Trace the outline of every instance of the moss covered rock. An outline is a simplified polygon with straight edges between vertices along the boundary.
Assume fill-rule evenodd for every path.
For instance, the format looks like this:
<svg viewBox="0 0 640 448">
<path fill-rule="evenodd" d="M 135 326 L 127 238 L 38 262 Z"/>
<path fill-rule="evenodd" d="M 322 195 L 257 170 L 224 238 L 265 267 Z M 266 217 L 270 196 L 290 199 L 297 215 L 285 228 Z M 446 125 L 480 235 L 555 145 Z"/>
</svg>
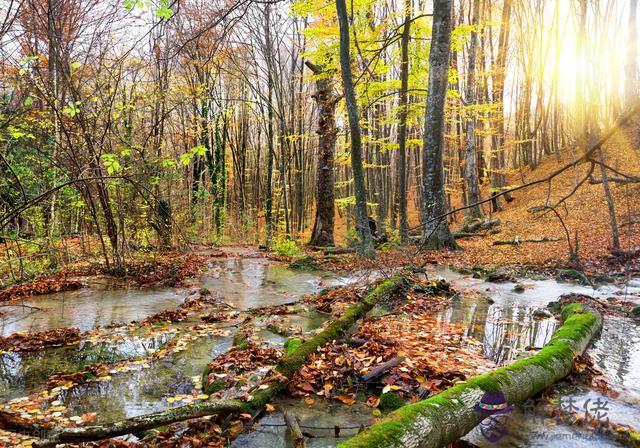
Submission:
<svg viewBox="0 0 640 448">
<path fill-rule="evenodd" d="M 386 392 L 381 395 L 380 398 L 379 408 L 383 411 L 388 412 L 393 411 L 405 405 L 406 403 L 404 399 L 398 394 L 394 392 Z"/>
<path fill-rule="evenodd" d="M 310 271 L 319 270 L 320 267 L 316 259 L 311 256 L 307 255 L 293 261 L 289 264 L 289 268 L 295 270 L 306 271 Z"/>
</svg>

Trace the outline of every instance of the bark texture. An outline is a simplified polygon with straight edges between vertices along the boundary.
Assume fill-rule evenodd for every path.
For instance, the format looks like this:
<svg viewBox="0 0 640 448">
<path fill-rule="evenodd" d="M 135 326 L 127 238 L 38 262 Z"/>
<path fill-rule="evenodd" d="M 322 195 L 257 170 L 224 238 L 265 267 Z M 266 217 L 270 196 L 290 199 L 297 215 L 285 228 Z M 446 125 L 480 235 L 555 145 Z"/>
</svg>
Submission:
<svg viewBox="0 0 640 448">
<path fill-rule="evenodd" d="M 316 87 L 315 100 L 318 106 L 318 145 L 316 187 L 316 208 L 315 221 L 309 245 L 321 247 L 334 246 L 334 237 L 335 197 L 334 186 L 335 182 L 334 165 L 334 157 L 337 134 L 335 119 L 336 102 L 338 98 L 333 92 L 333 83 L 331 75 L 326 73 L 322 67 L 306 61 L 306 64 L 316 76 Z"/>
<path fill-rule="evenodd" d="M 375 254 L 371 232 L 369 228 L 369 223 L 367 209 L 367 197 L 362 159 L 362 146 L 358 107 L 353 83 L 351 65 L 348 15 L 345 0 L 336 0 L 336 6 L 340 35 L 340 62 L 344 95 L 348 117 L 351 142 L 351 162 L 354 179 L 356 221 L 360 242 L 358 249 L 360 254 L 372 258 Z"/>
<path fill-rule="evenodd" d="M 477 156 L 475 127 L 476 129 L 475 111 L 471 108 L 467 108 L 466 139 L 466 157 L 465 174 L 467 185 L 469 210 L 468 211 L 470 218 L 481 218 L 482 214 L 479 204 L 480 198 L 478 172 L 476 161 Z M 474 28 L 471 33 L 469 46 L 468 67 L 468 71 L 466 91 L 466 99 L 467 105 L 473 107 L 476 103 L 476 60 L 478 48 L 478 32 Z M 480 4 L 479 0 L 474 0 L 473 5 L 473 13 L 472 26 L 477 27 L 479 22 L 479 14 Z"/>
<path fill-rule="evenodd" d="M 410 30 L 411 20 L 411 0 L 405 0 L 405 16 L 401 41 L 401 55 L 400 78 L 401 86 L 399 94 L 398 107 L 398 152 L 397 157 L 398 181 L 397 200 L 398 206 L 400 239 L 402 244 L 406 244 L 409 240 L 407 208 L 407 167 L 406 150 L 407 128 L 408 102 L 409 53 Z"/>
<path fill-rule="evenodd" d="M 426 247 L 437 249 L 447 247 L 456 248 L 457 246 L 449 228 L 447 220 L 443 216 L 446 210 L 446 201 L 444 187 L 443 158 L 445 121 L 444 116 L 444 110 L 448 81 L 452 15 L 451 10 L 452 4 L 451 0 L 434 0 L 434 6 L 432 36 L 429 63 L 430 68 L 426 112 L 423 150 L 424 154 L 422 165 L 423 183 L 423 218 L 424 228 L 423 243 Z"/>
<path fill-rule="evenodd" d="M 502 391 L 509 403 L 519 403 L 539 393 L 570 373 L 574 357 L 583 353 L 594 335 L 601 330 L 602 318 L 599 313 L 584 308 L 579 304 L 570 304 L 563 309 L 564 324 L 555 332 L 550 341 L 542 350 L 532 357 L 518 361 L 508 366 L 468 380 L 426 400 L 403 407 L 368 429 L 338 446 L 340 448 L 434 448 L 441 447 L 453 442 L 466 434 L 486 418 L 474 410 L 474 406 L 478 403 L 486 391 Z"/>
</svg>

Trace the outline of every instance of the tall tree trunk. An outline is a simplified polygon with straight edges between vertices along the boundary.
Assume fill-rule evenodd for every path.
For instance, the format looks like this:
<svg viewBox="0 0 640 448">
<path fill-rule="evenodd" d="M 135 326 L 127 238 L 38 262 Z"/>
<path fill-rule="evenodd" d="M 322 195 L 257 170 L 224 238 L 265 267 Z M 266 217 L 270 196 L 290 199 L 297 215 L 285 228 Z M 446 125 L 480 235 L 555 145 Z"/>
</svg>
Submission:
<svg viewBox="0 0 640 448">
<path fill-rule="evenodd" d="M 466 144 L 465 167 L 465 173 L 468 195 L 468 202 L 470 207 L 468 211 L 469 216 L 473 218 L 480 218 L 482 215 L 480 207 L 477 203 L 480 199 L 478 177 L 478 172 L 476 161 L 475 111 L 473 110 L 476 100 L 476 60 L 478 44 L 478 35 L 477 30 L 473 28 L 471 32 L 469 48 L 467 81 L 466 90 L 466 99 L 467 105 L 473 108 L 467 108 L 466 136 L 467 138 Z M 479 0 L 474 0 L 473 4 L 472 21 L 472 27 L 478 27 L 479 19 Z"/>
<path fill-rule="evenodd" d="M 56 160 L 57 153 L 59 142 L 59 123 L 56 110 L 59 100 L 58 77 L 59 41 L 56 20 L 58 14 L 61 14 L 59 0 L 48 0 L 47 19 L 48 45 L 48 72 L 50 88 L 50 115 L 53 125 L 53 134 L 51 139 L 52 147 L 52 160 Z M 48 224 L 48 236 L 50 239 L 53 237 L 55 225 L 55 206 L 57 199 L 57 189 L 50 197 Z M 53 185 L 52 186 L 55 190 L 57 181 L 57 177 L 54 173 Z"/>
<path fill-rule="evenodd" d="M 318 141 L 316 191 L 316 210 L 315 221 L 311 238 L 309 244 L 313 246 L 334 246 L 335 189 L 334 158 L 337 130 L 335 122 L 336 97 L 333 92 L 333 82 L 331 74 L 325 72 L 324 68 L 306 60 L 306 64 L 316 76 L 316 87 L 315 100 L 318 105 Z"/>
<path fill-rule="evenodd" d="M 506 58 L 510 33 L 510 28 L 512 0 L 505 0 L 503 6 L 501 17 L 501 23 L 498 42 L 498 48 L 496 60 L 494 64 L 493 91 L 493 102 L 497 105 L 495 114 L 496 118 L 495 127 L 496 132 L 492 139 L 492 154 L 490 162 L 491 176 L 491 183 L 492 187 L 495 192 L 506 186 L 506 176 L 501 172 L 505 167 L 505 142 L 506 138 L 505 133 L 504 100 L 505 73 L 506 71 Z M 500 201 L 498 197 L 493 197 L 492 202 L 493 211 L 497 211 L 501 209 Z M 508 203 L 512 198 L 507 193 L 504 197 Z"/>
<path fill-rule="evenodd" d="M 446 217 L 441 216 L 445 214 L 445 198 L 443 165 L 444 131 L 445 122 L 444 115 L 444 109 L 448 83 L 449 62 L 451 34 L 452 0 L 434 0 L 434 6 L 432 36 L 429 60 L 429 76 L 423 148 L 422 174 L 423 178 L 423 205 L 422 209 L 424 230 L 423 243 L 426 247 L 438 249 L 446 247 L 458 248 L 450 231 Z"/>
<path fill-rule="evenodd" d="M 602 148 L 598 149 L 598 156 L 601 163 L 599 167 L 602 180 L 603 190 L 607 206 L 610 224 L 612 248 L 614 250 L 620 250 L 620 243 L 619 234 L 615 209 L 615 204 L 611 193 L 608 176 L 606 169 L 602 164 L 606 163 Z"/>
<path fill-rule="evenodd" d="M 273 210 L 273 168 L 275 151 L 274 144 L 274 130 L 273 121 L 274 117 L 273 92 L 272 51 L 270 15 L 271 5 L 265 5 L 265 35 L 267 55 L 267 69 L 268 73 L 267 77 L 268 89 L 268 109 L 267 138 L 268 142 L 267 155 L 267 182 L 265 196 L 266 243 L 267 249 L 271 244 L 273 229 L 272 208 Z"/>
<path fill-rule="evenodd" d="M 401 243 L 405 244 L 409 241 L 408 228 L 407 205 L 407 192 L 406 151 L 408 102 L 409 49 L 411 16 L 412 12 L 411 7 L 411 0 L 405 0 L 405 15 L 403 31 L 401 42 L 400 78 L 401 86 L 399 95 L 398 128 L 397 189 L 397 196 L 399 223 L 399 230 Z"/>
<path fill-rule="evenodd" d="M 336 6 L 340 35 L 340 60 L 343 88 L 349 124 L 351 143 L 351 162 L 354 179 L 356 218 L 357 228 L 360 239 L 358 247 L 358 251 L 361 255 L 373 257 L 375 253 L 368 220 L 366 191 L 362 159 L 362 147 L 358 108 L 353 83 L 351 66 L 349 28 L 348 15 L 345 0 L 336 0 Z"/>
</svg>

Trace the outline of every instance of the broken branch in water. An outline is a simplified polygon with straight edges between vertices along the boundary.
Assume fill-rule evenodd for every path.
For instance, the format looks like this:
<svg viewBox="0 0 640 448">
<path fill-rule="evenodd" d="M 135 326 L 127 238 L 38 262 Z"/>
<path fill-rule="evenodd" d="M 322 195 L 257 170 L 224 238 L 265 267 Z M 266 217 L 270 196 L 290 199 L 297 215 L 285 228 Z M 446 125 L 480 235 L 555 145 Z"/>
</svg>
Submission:
<svg viewBox="0 0 640 448">
<path fill-rule="evenodd" d="M 288 430 L 288 434 L 291 440 L 291 445 L 295 448 L 305 448 L 304 437 L 299 425 L 297 418 L 287 411 L 283 409 L 282 413 L 284 420 Z"/>
</svg>

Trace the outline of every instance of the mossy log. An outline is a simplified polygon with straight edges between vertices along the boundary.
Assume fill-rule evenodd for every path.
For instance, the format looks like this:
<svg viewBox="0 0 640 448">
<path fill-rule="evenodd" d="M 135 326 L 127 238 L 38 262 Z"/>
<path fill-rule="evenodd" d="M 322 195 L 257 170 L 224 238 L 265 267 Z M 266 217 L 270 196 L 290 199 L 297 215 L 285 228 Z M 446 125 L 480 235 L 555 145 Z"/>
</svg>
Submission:
<svg viewBox="0 0 640 448">
<path fill-rule="evenodd" d="M 481 422 L 485 417 L 474 410 L 474 406 L 479 402 L 486 391 L 502 391 L 509 403 L 520 403 L 537 394 L 569 374 L 575 356 L 582 354 L 595 334 L 601 329 L 602 321 L 600 314 L 579 304 L 565 306 L 562 312 L 564 323 L 552 336 L 550 342 L 535 355 L 456 385 L 428 399 L 402 407 L 371 427 L 338 446 L 340 448 L 434 448 L 444 446 L 461 438 Z"/>
<path fill-rule="evenodd" d="M 143 431 L 172 423 L 215 414 L 230 414 L 242 412 L 242 403 L 236 400 L 218 400 L 220 401 L 203 402 L 136 417 L 107 424 L 84 427 L 53 429 L 36 428 L 25 425 L 19 432 L 29 435 L 38 434 L 41 438 L 32 445 L 40 448 L 51 447 L 64 443 L 77 443 L 105 439 Z"/>
<path fill-rule="evenodd" d="M 296 349 L 285 354 L 278 364 L 275 369 L 282 377 L 279 381 L 272 381 L 267 389 L 261 389 L 252 395 L 252 400 L 248 402 L 252 411 L 263 407 L 274 397 L 285 389 L 287 381 L 300 369 L 308 357 L 324 344 L 341 338 L 353 324 L 365 316 L 377 304 L 404 289 L 408 283 L 407 279 L 402 276 L 396 276 L 380 284 L 362 299 L 345 310 L 341 317 L 331 322 L 318 334 L 298 345 Z"/>
<path fill-rule="evenodd" d="M 285 390 L 288 382 L 301 367 L 309 356 L 325 343 L 341 338 L 353 324 L 363 317 L 378 303 L 404 290 L 408 284 L 407 278 L 400 276 L 395 276 L 379 285 L 359 301 L 349 307 L 340 317 L 326 326 L 324 330 L 285 354 L 278 363 L 275 369 L 279 374 L 264 388 L 254 391 L 247 401 L 237 400 L 228 400 L 210 401 L 182 406 L 151 414 L 123 420 L 103 425 L 73 428 L 55 428 L 50 430 L 29 425 L 21 425 L 6 419 L 0 418 L 0 428 L 28 435 L 40 434 L 42 438 L 34 443 L 33 447 L 49 447 L 64 443 L 77 443 L 105 439 L 138 432 L 173 423 L 215 414 L 254 413 L 259 411 L 280 393 Z"/>
</svg>

